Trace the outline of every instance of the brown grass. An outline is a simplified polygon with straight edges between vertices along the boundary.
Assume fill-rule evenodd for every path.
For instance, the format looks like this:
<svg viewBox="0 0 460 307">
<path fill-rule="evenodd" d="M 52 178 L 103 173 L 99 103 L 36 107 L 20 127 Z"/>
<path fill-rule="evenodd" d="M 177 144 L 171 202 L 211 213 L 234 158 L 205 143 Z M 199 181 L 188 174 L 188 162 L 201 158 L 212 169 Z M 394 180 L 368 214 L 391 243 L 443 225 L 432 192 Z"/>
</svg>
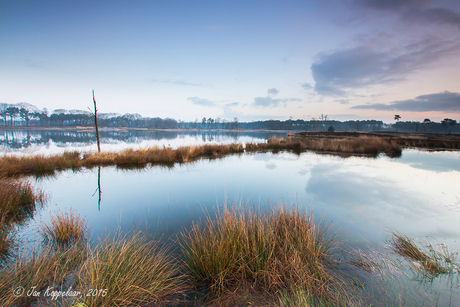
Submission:
<svg viewBox="0 0 460 307">
<path fill-rule="evenodd" d="M 133 306 L 158 305 L 183 301 L 183 295 L 186 285 L 175 260 L 168 253 L 167 248 L 160 248 L 156 242 L 149 242 L 146 235 L 139 233 L 124 235 L 118 234 L 112 239 L 107 237 L 91 252 L 77 274 L 77 287 L 84 293 L 88 293 L 92 289 L 98 289 L 101 293 L 84 297 L 80 300 L 89 306 Z"/>
<path fill-rule="evenodd" d="M 321 225 L 315 225 L 311 215 L 302 214 L 296 209 L 281 208 L 264 214 L 258 214 L 252 211 L 240 212 L 225 208 L 215 221 L 208 219 L 204 225 L 192 224 L 191 230 L 183 233 L 181 243 L 185 256 L 185 263 L 191 277 L 198 283 L 206 284 L 212 295 L 220 296 L 226 293 L 243 291 L 247 285 L 254 289 L 259 289 L 263 292 L 274 294 L 286 289 L 293 291 L 306 290 L 315 297 L 321 297 L 328 301 L 336 301 L 341 282 L 339 278 L 330 271 L 333 253 L 337 240 L 335 236 L 329 236 L 326 228 Z"/>
<path fill-rule="evenodd" d="M 396 232 L 392 232 L 392 240 L 390 241 L 390 245 L 395 252 L 409 260 L 415 261 L 412 266 L 420 272 L 424 276 L 430 279 L 433 279 L 438 276 L 443 274 L 452 275 L 456 272 L 460 272 L 460 267 L 456 262 L 457 253 L 449 252 L 447 248 L 441 244 L 437 250 L 433 245 L 428 244 L 424 247 L 420 247 L 416 245 L 413 239 L 403 234 Z"/>
<path fill-rule="evenodd" d="M 56 170 L 61 170 L 70 168 L 75 169 L 82 167 L 92 167 L 98 165 L 111 165 L 122 166 L 154 164 L 164 164 L 169 165 L 178 162 L 188 162 L 203 157 L 215 158 L 234 153 L 244 153 L 243 145 L 239 144 L 227 144 L 225 145 L 210 145 L 181 147 L 177 149 L 152 147 L 154 148 L 135 150 L 130 149 L 124 150 L 118 153 L 113 152 L 91 153 L 82 154 L 75 152 L 65 153 L 61 155 L 49 156 L 37 155 L 39 156 L 24 156 L 20 157 L 10 156 L 5 156 L 0 159 L 0 175 L 9 176 L 31 173 L 51 173 Z"/>
<path fill-rule="evenodd" d="M 272 138 L 267 141 L 267 143 L 253 144 L 246 144 L 246 151 L 266 151 L 268 150 L 277 151 L 288 149 L 298 153 L 308 150 L 329 152 L 333 152 L 355 154 L 362 154 L 374 156 L 378 156 L 382 152 L 391 157 L 396 157 L 401 155 L 401 148 L 396 142 L 373 136 L 362 135 L 362 136 L 350 138 L 314 138 L 292 137 L 286 139 L 282 138 L 280 139 Z"/>
<path fill-rule="evenodd" d="M 64 248 L 77 243 L 84 241 L 86 238 L 88 230 L 86 225 L 86 221 L 70 210 L 69 212 L 58 212 L 55 216 L 51 216 L 50 224 L 43 224 L 40 231 L 45 244 L 49 244 L 57 248 Z"/>
<path fill-rule="evenodd" d="M 10 251 L 14 243 L 14 236 L 13 234 L 17 225 L 22 225 L 28 220 L 33 218 L 37 205 L 43 204 L 46 200 L 45 194 L 41 191 L 35 191 L 32 186 L 27 180 L 10 178 L 0 177 L 0 261 L 5 261 L 10 255 Z"/>
<path fill-rule="evenodd" d="M 86 257 L 85 247 L 81 245 L 75 245 L 68 249 L 56 249 L 46 246 L 34 248 L 31 253 L 25 252 L 10 265 L 0 270 L 0 301 L 3 306 L 29 306 L 33 302 L 45 301 L 50 298 L 43 295 L 39 297 L 27 296 L 27 292 L 34 287 L 37 292 L 42 291 L 42 293 L 50 286 L 56 291 L 66 284 L 71 275 Z M 23 288 L 26 292 L 19 295 L 14 295 L 14 291 Z M 67 290 L 66 286 L 63 290 Z"/>
</svg>

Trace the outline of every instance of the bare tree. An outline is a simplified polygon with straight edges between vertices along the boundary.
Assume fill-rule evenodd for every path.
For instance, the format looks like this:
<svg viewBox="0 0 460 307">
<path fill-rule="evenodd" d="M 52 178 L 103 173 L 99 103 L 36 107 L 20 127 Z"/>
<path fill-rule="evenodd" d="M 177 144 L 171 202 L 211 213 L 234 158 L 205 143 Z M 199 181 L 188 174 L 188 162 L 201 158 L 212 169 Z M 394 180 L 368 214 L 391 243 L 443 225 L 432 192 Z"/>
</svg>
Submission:
<svg viewBox="0 0 460 307">
<path fill-rule="evenodd" d="M 100 145 L 100 141 L 98 129 L 97 116 L 97 109 L 95 97 L 94 92 L 94 90 L 92 90 L 93 101 L 94 105 L 94 113 L 92 112 L 90 108 L 88 108 L 90 112 L 94 115 L 95 126 L 97 142 L 98 152 L 101 152 Z"/>
</svg>

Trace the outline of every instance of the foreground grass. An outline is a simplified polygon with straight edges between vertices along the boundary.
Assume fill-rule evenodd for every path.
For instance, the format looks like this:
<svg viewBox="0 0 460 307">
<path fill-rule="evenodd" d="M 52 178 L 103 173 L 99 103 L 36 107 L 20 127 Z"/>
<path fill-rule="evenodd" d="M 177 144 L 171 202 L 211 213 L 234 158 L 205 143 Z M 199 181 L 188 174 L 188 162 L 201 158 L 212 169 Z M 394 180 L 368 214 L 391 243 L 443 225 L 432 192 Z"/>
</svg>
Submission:
<svg viewBox="0 0 460 307">
<path fill-rule="evenodd" d="M 35 301 L 45 300 L 50 298 L 35 297 L 32 295 L 27 295 L 27 291 L 33 290 L 37 292 L 44 292 L 49 287 L 54 290 L 58 290 L 66 284 L 72 276 L 71 274 L 81 263 L 86 257 L 86 250 L 85 245 L 75 245 L 67 249 L 57 249 L 38 245 L 30 252 L 26 251 L 14 261 L 0 270 L 0 302 L 2 302 L 2 306 L 28 306 Z M 22 288 L 26 292 L 20 292 Z M 65 286 L 64 290 L 68 289 Z"/>
<path fill-rule="evenodd" d="M 0 301 L 3 306 L 130 306 L 253 306 L 329 306 L 418 305 L 426 299 L 406 281 L 400 282 L 392 270 L 384 267 L 394 265 L 388 257 L 382 254 L 353 253 L 350 257 L 342 257 L 339 239 L 320 223 L 314 223 L 312 215 L 303 213 L 295 208 L 282 207 L 264 212 L 224 208 L 215 219 L 208 219 L 202 223 L 194 223 L 179 235 L 179 255 L 165 244 L 153 241 L 142 232 L 122 234 L 118 232 L 111 236 L 106 235 L 92 248 L 83 236 L 74 237 L 71 244 L 56 244 L 50 239 L 23 253 L 0 270 Z M 431 280 L 439 275 L 460 274 L 454 253 L 449 252 L 447 248 L 435 249 L 430 245 L 419 247 L 410 237 L 394 232 L 392 236 L 391 246 L 394 251 L 411 262 L 410 266 L 424 272 Z M 63 233 L 73 233 L 76 225 L 85 225 L 83 219 L 75 214 L 58 213 L 54 220 L 61 222 L 47 225 L 49 232 L 58 233 L 57 229 L 67 228 Z M 55 300 L 42 294 L 49 288 L 53 291 L 78 290 L 82 295 L 78 297 L 66 297 Z M 363 270 L 369 276 L 369 280 L 349 276 L 353 271 L 346 265 L 339 265 L 342 261 Z M 43 293 L 35 297 L 31 295 L 13 295 L 18 287 Z M 429 304 L 435 304 L 436 300 L 430 299 Z M 42 229 L 42 236 L 47 235 Z"/>
<path fill-rule="evenodd" d="M 112 237 L 105 236 L 93 249 L 88 244 L 84 235 L 85 223 L 77 214 L 60 213 L 41 232 L 45 239 L 44 244 L 39 244 L 30 251 L 24 250 L 21 256 L 10 262 L 0 270 L 0 301 L 3 306 L 27 306 L 33 304 L 37 306 L 55 304 L 66 306 L 82 303 L 86 306 L 135 306 L 172 304 L 183 299 L 187 287 L 178 263 L 166 247 L 162 248 L 141 232 L 123 235 L 118 232 Z M 55 299 L 49 294 L 53 291 L 65 291 L 69 289 L 82 294 L 76 297 L 72 296 Z"/>
<path fill-rule="evenodd" d="M 80 300 L 89 306 L 137 306 L 167 304 L 171 304 L 183 298 L 186 286 L 178 265 L 166 248 L 160 248 L 157 243 L 149 242 L 147 237 L 139 232 L 129 235 L 118 234 L 113 238 L 105 238 L 90 254 L 77 273 L 77 284 L 82 293 L 91 293 L 91 289 L 102 290 L 101 294 L 85 296 Z"/>
<path fill-rule="evenodd" d="M 209 219 L 202 225 L 193 223 L 190 231 L 183 233 L 181 244 L 185 259 L 185 264 L 190 275 L 196 283 L 204 283 L 210 291 L 221 303 L 227 299 L 225 295 L 244 290 L 245 286 L 273 295 L 288 289 L 289 293 L 308 292 L 311 302 L 323 301 L 337 305 L 346 305 L 349 300 L 343 288 L 343 282 L 333 272 L 333 254 L 338 240 L 335 236 L 327 234 L 327 228 L 320 224 L 315 226 L 311 215 L 303 214 L 294 209 L 281 208 L 264 214 L 258 214 L 252 211 L 240 212 L 226 209 L 213 221 Z"/>
</svg>

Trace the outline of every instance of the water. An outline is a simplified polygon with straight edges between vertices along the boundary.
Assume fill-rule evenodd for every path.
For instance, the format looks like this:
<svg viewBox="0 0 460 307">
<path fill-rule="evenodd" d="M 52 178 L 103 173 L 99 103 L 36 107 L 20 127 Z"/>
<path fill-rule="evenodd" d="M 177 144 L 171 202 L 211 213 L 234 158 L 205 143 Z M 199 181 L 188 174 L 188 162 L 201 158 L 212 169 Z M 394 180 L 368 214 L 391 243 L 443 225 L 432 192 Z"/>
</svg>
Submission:
<svg viewBox="0 0 460 307">
<path fill-rule="evenodd" d="M 129 148 L 134 149 L 142 149 L 155 146 L 177 148 L 181 146 L 212 144 L 247 143 L 250 142 L 263 142 L 272 137 L 285 137 L 287 133 L 279 132 L 224 132 L 216 130 L 214 131 L 182 131 L 171 130 L 167 131 L 149 130 L 128 130 L 119 129 L 115 130 L 104 130 L 100 131 L 101 150 L 106 151 L 118 151 Z M 77 131 L 69 130 L 60 130 L 56 129 L 48 130 L 6 130 L 0 131 L 0 152 L 3 154 L 25 155 L 30 154 L 42 154 L 46 155 L 63 153 L 65 151 L 70 151 L 77 150 L 82 152 L 97 151 L 96 138 L 94 131 L 90 129 Z"/>
<path fill-rule="evenodd" d="M 22 228 L 20 234 L 33 242 L 37 237 L 37 229 L 57 210 L 63 211 L 72 209 L 87 219 L 93 239 L 119 228 L 126 230 L 136 228 L 147 232 L 158 238 L 173 238 L 192 223 L 213 215 L 216 209 L 224 205 L 263 208 L 285 204 L 298 206 L 301 210 L 312 211 L 317 219 L 331 225 L 331 231 L 336 232 L 345 245 L 353 248 L 385 250 L 392 230 L 401 232 L 422 242 L 426 239 L 435 244 L 443 242 L 453 251 L 460 251 L 460 160 L 458 151 L 433 152 L 414 150 L 404 150 L 401 158 L 394 159 L 383 156 L 378 158 L 356 157 L 344 157 L 308 152 L 297 155 L 287 152 L 232 155 L 219 159 L 203 159 L 192 163 L 176 164 L 171 168 L 153 166 L 138 170 L 124 170 L 113 167 L 86 169 L 78 172 L 64 171 L 50 178 L 31 179 L 40 188 L 49 194 L 49 202 L 26 227 Z M 439 306 L 456 305 L 460 300 L 460 292 L 457 285 L 450 289 L 451 285 L 444 280 L 434 282 L 427 291 L 409 276 L 406 280 L 417 290 L 413 297 L 423 293 L 433 298 L 439 297 L 438 302 Z M 202 135 L 178 134 L 176 138 L 167 140 L 171 146 L 195 140 L 200 144 L 204 141 Z M 238 135 L 237 142 L 244 138 L 265 140 L 266 136 Z M 223 134 L 214 136 L 217 142 L 233 138 Z M 98 181 L 100 177 L 101 200 L 99 200 Z"/>
</svg>

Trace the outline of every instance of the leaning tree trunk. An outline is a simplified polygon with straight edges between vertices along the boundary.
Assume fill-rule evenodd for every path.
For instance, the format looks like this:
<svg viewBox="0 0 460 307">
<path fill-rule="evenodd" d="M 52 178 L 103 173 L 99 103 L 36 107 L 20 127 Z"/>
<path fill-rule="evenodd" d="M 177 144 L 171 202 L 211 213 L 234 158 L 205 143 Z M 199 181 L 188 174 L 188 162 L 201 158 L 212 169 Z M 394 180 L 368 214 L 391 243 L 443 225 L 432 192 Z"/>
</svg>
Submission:
<svg viewBox="0 0 460 307">
<path fill-rule="evenodd" d="M 100 142 L 98 130 L 97 117 L 97 110 L 95 98 L 94 94 L 94 90 L 92 91 L 94 106 L 94 114 L 95 126 L 97 142 L 98 152 L 101 152 L 100 146 Z"/>
</svg>

